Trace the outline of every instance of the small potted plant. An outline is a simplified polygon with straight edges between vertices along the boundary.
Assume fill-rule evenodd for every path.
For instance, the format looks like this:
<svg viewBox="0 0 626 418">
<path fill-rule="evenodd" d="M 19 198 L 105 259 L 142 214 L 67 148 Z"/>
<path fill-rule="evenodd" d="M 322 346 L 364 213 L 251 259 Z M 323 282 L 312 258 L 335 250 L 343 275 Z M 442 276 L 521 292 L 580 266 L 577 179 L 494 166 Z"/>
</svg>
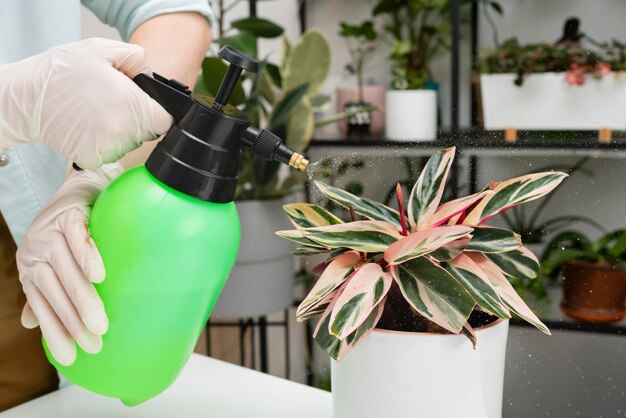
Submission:
<svg viewBox="0 0 626 418">
<path fill-rule="evenodd" d="M 341 132 L 349 137 L 365 137 L 369 136 L 382 137 L 384 128 L 384 102 L 385 90 L 383 86 L 365 85 L 365 70 L 377 46 L 378 36 L 372 21 L 368 20 L 358 24 L 340 23 L 341 28 L 339 34 L 346 39 L 351 60 L 346 66 L 346 71 L 351 75 L 356 77 L 357 87 L 338 87 L 337 92 L 337 112 L 354 111 L 370 106 L 374 106 L 378 109 L 372 112 L 363 111 L 340 123 L 339 127 Z"/>
<path fill-rule="evenodd" d="M 447 47 L 449 36 L 449 24 L 443 17 L 448 9 L 447 2 L 433 1 L 408 2 L 403 0 L 381 0 L 374 6 L 373 15 L 384 20 L 384 29 L 392 40 L 392 75 L 391 88 L 386 95 L 385 125 L 387 138 L 392 140 L 413 141 L 434 140 L 437 136 L 437 85 L 434 81 L 429 68 L 430 61 L 443 49 Z"/>
<path fill-rule="evenodd" d="M 521 45 L 515 38 L 505 41 L 494 50 L 482 55 L 480 62 L 480 82 L 484 127 L 490 130 L 520 129 L 533 130 L 623 130 L 626 125 L 626 114 L 622 111 L 626 106 L 626 77 L 618 77 L 626 69 L 626 46 L 618 41 L 607 43 L 588 42 L 589 38 L 581 35 L 581 40 L 574 42 L 548 43 Z"/>
<path fill-rule="evenodd" d="M 580 321 L 594 323 L 610 323 L 626 317 L 626 278 L 624 274 L 626 267 L 624 263 L 626 259 L 626 231 L 620 230 L 605 235 L 594 243 L 584 234 L 574 231 L 564 231 L 552 240 L 542 261 L 541 268 L 545 275 L 553 277 L 561 273 L 563 289 L 563 298 L 560 308 L 569 316 Z"/>
<path fill-rule="evenodd" d="M 399 210 L 319 182 L 317 186 L 325 197 L 348 209 L 351 218 L 346 222 L 317 205 L 301 203 L 286 205 L 285 210 L 296 229 L 279 231 L 278 235 L 300 244 L 299 254 L 327 253 L 322 275 L 297 310 L 298 321 L 320 317 L 313 337 L 332 359 L 332 379 L 334 416 L 345 418 L 370 418 L 386 416 L 415 416 L 416 407 L 423 416 L 478 417 L 497 417 L 501 415 L 504 360 L 509 318 L 515 314 L 548 334 L 548 330 L 526 305 L 510 284 L 506 277 L 535 277 L 539 266 L 537 258 L 521 244 L 520 236 L 511 231 L 486 226 L 484 222 L 508 208 L 540 198 L 554 189 L 567 175 L 558 171 L 532 174 L 501 182 L 494 182 L 478 193 L 440 204 L 455 150 L 450 148 L 438 152 L 429 160 L 405 202 L 401 187 L 396 188 Z"/>
</svg>

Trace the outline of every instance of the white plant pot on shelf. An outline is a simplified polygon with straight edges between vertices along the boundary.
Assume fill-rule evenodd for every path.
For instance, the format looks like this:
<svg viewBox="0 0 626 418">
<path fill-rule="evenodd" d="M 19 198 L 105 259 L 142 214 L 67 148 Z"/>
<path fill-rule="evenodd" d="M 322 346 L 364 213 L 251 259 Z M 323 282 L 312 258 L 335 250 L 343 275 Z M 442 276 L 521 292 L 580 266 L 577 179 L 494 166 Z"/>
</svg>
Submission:
<svg viewBox="0 0 626 418">
<path fill-rule="evenodd" d="M 484 74 L 480 77 L 484 127 L 488 130 L 503 130 L 509 128 L 528 130 L 597 130 L 604 128 L 615 130 L 626 130 L 626 77 L 622 74 L 610 74 L 599 80 L 587 75 L 584 85 L 567 85 L 564 73 L 525 74 L 522 86 L 514 85 L 516 74 Z"/>
<path fill-rule="evenodd" d="M 428 141 L 436 139 L 437 135 L 437 96 L 435 90 L 391 90 L 386 93 L 386 105 L 385 120 L 386 136 L 388 140 L 403 141 Z"/>
<path fill-rule="evenodd" d="M 474 351 L 469 340 L 463 335 L 397 332 L 376 329 L 339 363 L 332 361 L 331 378 L 334 418 L 370 418 L 393 417 L 430 418 L 501 418 L 506 345 L 509 322 L 499 320 L 477 331 L 477 347 Z"/>
<path fill-rule="evenodd" d="M 235 265 L 210 317 L 213 318 L 242 318 L 262 316 L 280 311 L 291 306 L 294 300 L 294 262 L 290 251 L 294 248 L 290 242 L 275 235 L 275 231 L 292 228 L 282 208 L 286 201 L 285 199 L 249 201 L 236 202 L 241 224 L 241 245 Z"/>
</svg>

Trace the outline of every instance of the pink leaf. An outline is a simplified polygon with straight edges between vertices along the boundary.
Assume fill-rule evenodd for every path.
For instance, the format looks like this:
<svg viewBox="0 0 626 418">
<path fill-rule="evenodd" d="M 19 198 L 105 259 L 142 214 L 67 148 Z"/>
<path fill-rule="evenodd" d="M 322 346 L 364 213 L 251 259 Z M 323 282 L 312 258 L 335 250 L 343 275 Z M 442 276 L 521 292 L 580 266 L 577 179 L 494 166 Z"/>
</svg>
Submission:
<svg viewBox="0 0 626 418">
<path fill-rule="evenodd" d="M 455 240 L 468 236 L 472 232 L 472 228 L 461 226 L 441 226 L 441 227 L 426 229 L 411 234 L 406 237 L 401 239 L 390 245 L 384 254 L 385 261 L 393 265 L 402 263 L 408 260 L 422 256 L 431 252 Z"/>
<path fill-rule="evenodd" d="M 363 266 L 350 278 L 345 288 L 338 297 L 329 322 L 329 333 L 339 338 L 344 339 L 361 325 L 387 293 L 391 285 L 393 279 L 389 273 L 385 273 L 379 265 L 374 263 L 370 263 Z"/>
<path fill-rule="evenodd" d="M 441 205 L 433 215 L 428 219 L 419 227 L 423 228 L 436 227 L 447 223 L 449 220 L 462 213 L 486 196 L 493 194 L 489 189 L 484 191 L 450 201 Z"/>
<path fill-rule="evenodd" d="M 333 260 L 326 268 L 307 296 L 302 302 L 298 308 L 296 314 L 297 318 L 303 315 L 308 311 L 320 303 L 323 298 L 336 289 L 348 279 L 363 262 L 357 252 L 351 251 L 342 254 Z"/>
</svg>

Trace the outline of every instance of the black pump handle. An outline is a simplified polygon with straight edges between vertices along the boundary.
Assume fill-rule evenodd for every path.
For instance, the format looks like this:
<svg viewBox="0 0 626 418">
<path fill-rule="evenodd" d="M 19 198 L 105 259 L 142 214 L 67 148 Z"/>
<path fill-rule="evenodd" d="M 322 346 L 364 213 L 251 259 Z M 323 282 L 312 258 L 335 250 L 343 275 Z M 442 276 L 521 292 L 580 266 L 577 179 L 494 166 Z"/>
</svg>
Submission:
<svg viewBox="0 0 626 418">
<path fill-rule="evenodd" d="M 253 58 L 241 52 L 227 46 L 225 46 L 218 51 L 218 56 L 226 61 L 230 63 L 215 98 L 215 101 L 219 108 L 227 105 L 233 90 L 239 80 L 241 74 L 244 69 L 253 73 L 258 73 L 258 62 Z"/>
<path fill-rule="evenodd" d="M 188 110 L 192 103 L 191 98 L 191 92 L 186 85 L 173 79 L 168 79 L 154 72 L 152 77 L 143 73 L 139 73 L 133 80 L 137 85 L 156 101 L 169 113 L 173 116 L 176 122 L 180 122 Z"/>
</svg>

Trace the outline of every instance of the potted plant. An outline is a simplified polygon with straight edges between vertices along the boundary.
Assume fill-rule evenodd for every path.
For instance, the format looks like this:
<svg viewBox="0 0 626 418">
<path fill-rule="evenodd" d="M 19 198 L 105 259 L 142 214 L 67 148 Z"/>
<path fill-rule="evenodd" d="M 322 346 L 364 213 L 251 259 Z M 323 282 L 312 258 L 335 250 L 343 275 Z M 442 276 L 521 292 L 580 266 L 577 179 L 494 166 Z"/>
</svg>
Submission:
<svg viewBox="0 0 626 418">
<path fill-rule="evenodd" d="M 502 218 L 507 228 L 519 234 L 528 249 L 541 258 L 548 244 L 545 237 L 554 234 L 575 223 L 581 223 L 589 225 L 602 232 L 606 232 L 600 224 L 591 218 L 579 215 L 567 215 L 548 217 L 544 216 L 544 211 L 549 202 L 558 194 L 553 192 L 530 211 L 525 210 L 525 207 L 517 206 L 510 211 L 502 214 Z M 520 278 L 514 278 L 510 280 L 517 292 L 526 300 L 531 295 L 538 301 L 545 300 L 547 293 L 545 287 L 545 280 L 550 278 L 541 276 L 536 280 L 524 280 Z M 560 170 L 570 175 L 567 180 L 577 173 L 585 174 L 590 177 L 594 174 L 584 167 L 591 157 L 583 157 L 572 165 L 554 164 L 541 168 L 537 171 Z"/>
<path fill-rule="evenodd" d="M 397 197 L 399 210 L 318 182 L 317 186 L 327 198 L 348 209 L 351 219 L 345 222 L 318 205 L 301 203 L 286 205 L 285 210 L 296 229 L 276 232 L 281 236 L 301 245 L 298 254 L 327 253 L 326 266 L 320 278 L 296 311 L 300 322 L 320 316 L 314 335 L 317 342 L 332 359 L 332 378 L 334 415 L 343 418 L 394 416 L 414 416 L 417 408 L 424 417 L 444 416 L 499 417 L 501 413 L 504 357 L 509 319 L 514 313 L 549 334 L 548 330 L 526 305 L 509 283 L 507 277 L 534 277 L 539 267 L 537 259 L 521 243 L 520 236 L 510 231 L 486 226 L 485 222 L 505 209 L 542 197 L 554 189 L 567 175 L 557 172 L 532 174 L 501 182 L 494 182 L 478 193 L 440 204 L 455 150 L 451 147 L 436 153 L 424 167 L 406 203 L 399 186 Z"/>
<path fill-rule="evenodd" d="M 482 55 L 480 62 L 480 80 L 484 128 L 491 130 L 499 130 L 511 128 L 533 130 L 622 130 L 626 128 L 626 116 L 622 110 L 626 105 L 626 78 L 620 76 L 626 67 L 626 45 L 616 41 L 610 43 L 584 42 L 590 38 L 581 35 L 581 39 L 576 42 L 548 43 L 521 45 L 515 38 L 505 41 L 494 50 Z"/>
<path fill-rule="evenodd" d="M 544 274 L 553 277 L 561 273 L 563 290 L 563 299 L 560 306 L 564 313 L 573 318 L 584 322 L 597 323 L 607 323 L 616 321 L 626 317 L 626 308 L 624 304 L 626 296 L 626 278 L 624 274 L 626 267 L 624 263 L 626 259 L 626 231 L 620 230 L 605 235 L 594 243 L 584 234 L 574 231 L 564 231 L 552 240 L 542 261 L 541 268 Z"/>
<path fill-rule="evenodd" d="M 365 137 L 369 136 L 382 137 L 384 128 L 384 103 L 385 91 L 384 87 L 365 85 L 364 72 L 377 46 L 378 35 L 371 20 L 367 20 L 359 24 L 340 23 L 341 30 L 339 34 L 346 39 L 351 60 L 346 69 L 349 74 L 356 77 L 356 87 L 337 87 L 337 112 L 352 111 L 357 110 L 369 105 L 375 106 L 377 110 L 370 112 L 364 111 L 339 124 L 340 131 L 349 137 Z"/>
<path fill-rule="evenodd" d="M 386 95 L 385 125 L 387 138 L 393 140 L 425 141 L 437 139 L 437 99 L 436 84 L 429 69 L 430 62 L 442 49 L 447 47 L 450 34 L 448 22 L 442 17 L 449 8 L 448 2 L 437 0 L 415 1 L 393 0 L 379 0 L 374 8 L 373 15 L 384 19 L 384 28 L 392 40 L 392 75 L 391 88 Z"/>
</svg>

